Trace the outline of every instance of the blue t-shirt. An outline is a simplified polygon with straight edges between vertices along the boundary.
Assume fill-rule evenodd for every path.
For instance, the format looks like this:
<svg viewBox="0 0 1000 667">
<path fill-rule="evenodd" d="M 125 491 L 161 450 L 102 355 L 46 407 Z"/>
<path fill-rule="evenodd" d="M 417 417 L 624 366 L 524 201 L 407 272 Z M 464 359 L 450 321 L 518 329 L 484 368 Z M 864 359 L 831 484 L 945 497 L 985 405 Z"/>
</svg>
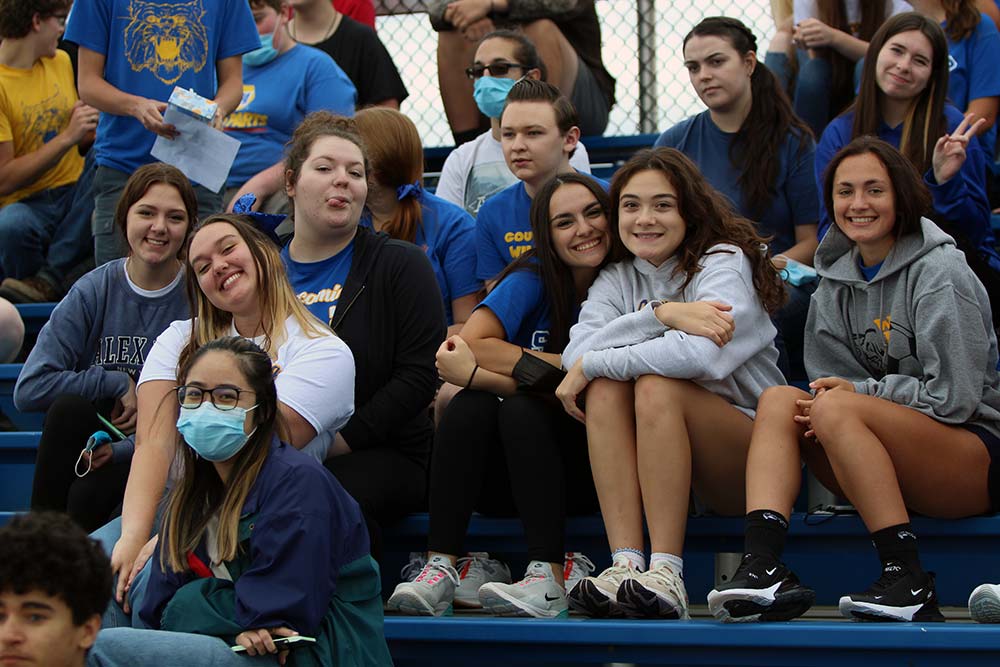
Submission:
<svg viewBox="0 0 1000 667">
<path fill-rule="evenodd" d="M 463 208 L 422 190 L 419 196 L 423 220 L 416 230 L 414 243 L 424 251 L 430 261 L 441 292 L 448 324 L 453 324 L 452 301 L 463 296 L 476 293 L 482 286 L 482 282 L 475 277 L 476 259 L 474 243 L 475 221 Z M 370 213 L 366 210 L 361 219 L 361 225 L 372 228 Z"/>
<path fill-rule="evenodd" d="M 795 229 L 797 225 L 816 224 L 819 216 L 816 187 L 812 172 L 815 155 L 815 146 L 811 137 L 806 137 L 806 143 L 800 151 L 800 137 L 790 132 L 778 149 L 779 167 L 773 190 L 776 194 L 767 208 L 759 217 L 753 215 L 739 185 L 740 171 L 732 165 L 729 156 L 730 145 L 736 135 L 722 131 L 711 119 L 710 112 L 705 111 L 681 122 L 664 132 L 654 144 L 658 147 L 665 146 L 679 150 L 696 163 L 704 176 L 713 187 L 727 197 L 740 214 L 756 221 L 758 230 L 763 236 L 772 236 L 771 249 L 774 254 L 779 254 L 796 244 Z"/>
<path fill-rule="evenodd" d="M 863 276 L 867 282 L 871 282 L 876 277 L 884 262 L 879 262 L 871 266 L 865 266 L 861 257 L 859 255 L 858 260 L 858 264 Z"/>
<path fill-rule="evenodd" d="M 226 183 L 227 188 L 240 187 L 256 174 L 282 160 L 284 147 L 294 130 L 308 113 L 322 109 L 346 116 L 354 116 L 356 93 L 355 86 L 339 66 L 325 53 L 307 45 L 297 45 L 270 62 L 258 67 L 243 65 L 243 97 L 238 109 L 225 118 L 224 127 L 226 132 L 242 143 Z"/>
<path fill-rule="evenodd" d="M 335 255 L 321 261 L 304 263 L 292 260 L 287 246 L 282 249 L 281 256 L 286 268 L 289 281 L 298 298 L 309 310 L 314 315 L 322 321 L 328 323 L 332 320 L 352 263 L 354 239 L 347 246 Z"/>
<path fill-rule="evenodd" d="M 981 98 L 1000 95 L 1000 33 L 990 17 L 983 14 L 973 33 L 960 42 L 955 42 L 948 36 L 949 68 L 949 86 L 948 91 L 949 101 L 962 111 L 967 110 L 970 101 Z M 996 137 L 996 123 L 990 130 L 978 137 L 986 155 L 993 156 Z M 942 22 L 942 28 L 947 29 L 946 22 Z"/>
<path fill-rule="evenodd" d="M 260 46 L 256 27 L 247 0 L 76 0 L 67 23 L 65 39 L 105 56 L 104 78 L 109 84 L 126 93 L 165 102 L 175 87 L 191 89 L 203 97 L 213 99 L 217 89 L 216 61 L 251 51 Z M 149 154 L 156 136 L 133 117 L 101 113 L 94 148 L 97 164 L 128 173 L 153 160 Z"/>
<path fill-rule="evenodd" d="M 493 280 L 512 261 L 533 247 L 533 234 L 531 230 L 530 215 L 531 200 L 522 181 L 518 181 L 486 200 L 480 208 L 476 220 L 476 250 L 477 256 L 476 277 L 482 281 Z M 598 182 L 606 191 L 610 188 L 606 181 L 582 172 L 577 172 Z"/>
<path fill-rule="evenodd" d="M 541 279 L 536 271 L 530 269 L 516 270 L 505 277 L 486 297 L 476 308 L 487 308 L 493 312 L 503 325 L 507 342 L 536 351 L 543 351 L 549 338 L 550 318 L 550 307 L 546 297 Z"/>
<path fill-rule="evenodd" d="M 1000 261 L 990 224 L 990 209 L 986 193 L 985 157 L 980 147 L 973 142 L 967 151 L 967 158 L 956 175 L 943 185 L 934 180 L 932 168 L 924 174 L 924 180 L 931 193 L 936 216 L 940 222 L 948 221 L 961 231 L 994 270 L 1000 271 Z M 816 150 L 815 177 L 818 191 L 822 192 L 824 171 L 835 154 L 851 141 L 854 117 L 853 111 L 848 111 L 833 119 L 824 131 Z M 883 121 L 876 132 L 879 138 L 898 148 L 901 140 L 903 124 L 891 129 Z M 963 114 L 950 104 L 946 104 L 944 110 L 947 132 L 953 132 L 963 119 Z M 821 196 L 819 207 L 821 212 L 818 234 L 821 240 L 831 223 Z"/>
</svg>

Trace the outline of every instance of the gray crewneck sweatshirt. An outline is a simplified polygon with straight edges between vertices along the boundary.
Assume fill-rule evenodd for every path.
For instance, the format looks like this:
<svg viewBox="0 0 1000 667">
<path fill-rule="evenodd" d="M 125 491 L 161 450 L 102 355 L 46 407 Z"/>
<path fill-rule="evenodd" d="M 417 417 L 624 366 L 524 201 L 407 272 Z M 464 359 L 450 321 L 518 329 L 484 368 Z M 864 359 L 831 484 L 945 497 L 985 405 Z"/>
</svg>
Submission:
<svg viewBox="0 0 1000 667">
<path fill-rule="evenodd" d="M 836 226 L 832 226 L 817 250 L 815 266 L 822 280 L 810 303 L 804 356 L 809 378 L 836 376 L 852 381 L 857 392 L 883 398 L 919 411 L 945 424 L 975 424 L 1000 437 L 1000 379 L 997 371 L 998 351 L 987 292 L 969 267 L 954 241 L 931 221 L 922 218 L 919 231 L 899 238 L 870 283 L 865 280 L 858 265 L 859 250 Z"/>
<path fill-rule="evenodd" d="M 739 247 L 725 244 L 714 245 L 702 258 L 701 270 L 683 292 L 684 273 L 673 274 L 678 262 L 673 258 L 656 267 L 644 260 L 634 258 L 605 267 L 590 288 L 577 324 L 570 330 L 570 342 L 562 356 L 564 367 L 569 368 L 582 356 L 584 375 L 589 379 L 604 377 L 617 380 L 631 380 L 647 374 L 690 380 L 722 397 L 746 414 L 754 415 L 759 396 L 767 387 L 786 383 L 776 364 L 778 353 L 773 343 L 776 332 L 753 286 L 751 265 Z M 735 329 L 733 339 L 721 348 L 709 339 L 666 327 L 657 319 L 653 308 L 644 307 L 651 301 L 720 301 L 732 306 Z"/>
</svg>

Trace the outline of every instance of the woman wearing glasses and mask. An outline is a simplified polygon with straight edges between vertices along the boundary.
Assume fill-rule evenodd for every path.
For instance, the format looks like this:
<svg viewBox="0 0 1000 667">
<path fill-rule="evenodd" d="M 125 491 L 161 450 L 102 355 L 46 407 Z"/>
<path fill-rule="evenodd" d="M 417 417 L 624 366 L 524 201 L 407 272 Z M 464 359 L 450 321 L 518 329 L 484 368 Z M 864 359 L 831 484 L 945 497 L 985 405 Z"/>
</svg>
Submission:
<svg viewBox="0 0 1000 667">
<path fill-rule="evenodd" d="M 279 653 L 279 663 L 284 665 L 280 638 L 301 635 L 317 639 L 296 652 L 295 664 L 391 665 L 384 638 L 378 567 L 369 554 L 367 530 L 358 505 L 316 460 L 282 441 L 288 438 L 270 356 L 248 339 L 232 335 L 208 342 L 186 357 L 178 372 L 178 385 L 171 393 L 181 406 L 176 421 L 180 474 L 168 497 L 148 585 L 139 615 L 151 628 L 219 637 L 227 643 L 241 646 L 249 656 Z M 183 636 L 169 635 L 174 641 L 184 642 Z"/>
<path fill-rule="evenodd" d="M 474 81 L 474 97 L 479 110 L 490 119 L 490 130 L 454 149 L 444 163 L 435 195 L 462 207 L 473 216 L 477 215 L 479 208 L 486 199 L 516 182 L 503 157 L 500 140 L 500 118 L 507 94 L 515 82 L 522 78 L 546 80 L 546 70 L 532 42 L 522 33 L 510 30 L 498 30 L 486 35 L 478 46 L 473 64 L 466 69 L 467 76 Z M 581 173 L 590 173 L 589 157 L 583 143 L 579 142 L 569 164 Z"/>
<path fill-rule="evenodd" d="M 336 433 L 354 412 L 354 362 L 350 349 L 295 298 L 276 247 L 261 232 L 238 216 L 221 214 L 209 217 L 194 231 L 188 244 L 186 284 L 194 319 L 174 322 L 157 338 L 138 381 L 138 414 L 136 447 L 124 501 L 119 537 L 113 523 L 101 530 L 100 535 L 106 542 L 116 539 L 111 562 L 117 575 L 116 600 L 126 612 L 137 605 L 143 583 L 133 584 L 157 541 L 150 539 L 158 504 L 167 485 L 178 443 L 176 382 L 178 368 L 186 368 L 199 349 L 219 337 L 240 336 L 250 339 L 269 355 L 278 396 L 277 409 L 284 424 L 281 440 L 323 461 Z"/>
</svg>

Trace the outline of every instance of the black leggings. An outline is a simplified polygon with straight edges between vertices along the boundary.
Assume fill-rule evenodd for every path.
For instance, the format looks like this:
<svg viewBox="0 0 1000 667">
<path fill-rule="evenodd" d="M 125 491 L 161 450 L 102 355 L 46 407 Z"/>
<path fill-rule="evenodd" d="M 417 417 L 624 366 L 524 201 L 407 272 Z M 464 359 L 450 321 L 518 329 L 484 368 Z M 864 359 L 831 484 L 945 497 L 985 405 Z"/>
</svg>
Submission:
<svg viewBox="0 0 1000 667">
<path fill-rule="evenodd" d="M 429 550 L 458 555 L 463 553 L 463 540 L 473 511 L 494 516 L 519 515 L 524 526 L 529 559 L 562 564 L 565 550 L 565 523 L 567 515 L 593 514 L 599 508 L 590 469 L 585 428 L 566 414 L 553 396 L 520 392 L 501 401 L 489 393 L 466 389 L 456 395 L 442 416 L 436 435 L 431 464 Z"/>
<path fill-rule="evenodd" d="M 382 526 L 417 511 L 422 511 L 425 506 L 427 483 L 427 471 L 424 463 L 388 447 L 379 447 L 334 457 L 325 462 L 325 467 L 330 470 L 347 492 L 358 502 L 368 526 L 372 557 L 381 562 L 383 549 Z"/>
<path fill-rule="evenodd" d="M 65 512 L 88 532 L 94 531 L 119 514 L 130 467 L 129 463 L 108 463 L 80 478 L 75 475 L 74 466 L 89 437 L 96 431 L 106 429 L 97 418 L 98 408 L 83 396 L 68 394 L 57 398 L 47 412 L 37 454 L 30 509 Z M 81 461 L 81 469 L 86 469 L 85 463 Z"/>
</svg>

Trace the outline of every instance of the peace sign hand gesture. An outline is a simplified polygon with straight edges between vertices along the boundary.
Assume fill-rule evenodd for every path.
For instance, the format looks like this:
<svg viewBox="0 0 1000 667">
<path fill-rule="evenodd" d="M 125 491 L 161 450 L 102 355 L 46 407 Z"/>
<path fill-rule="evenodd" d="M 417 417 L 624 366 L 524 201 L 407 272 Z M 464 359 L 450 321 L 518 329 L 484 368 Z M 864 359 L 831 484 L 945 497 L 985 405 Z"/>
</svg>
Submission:
<svg viewBox="0 0 1000 667">
<path fill-rule="evenodd" d="M 983 118 L 973 121 L 975 114 L 968 113 L 953 133 L 942 136 L 935 145 L 932 160 L 933 173 L 937 184 L 944 184 L 957 174 L 966 159 L 968 144 L 984 126 L 987 121 Z"/>
</svg>

